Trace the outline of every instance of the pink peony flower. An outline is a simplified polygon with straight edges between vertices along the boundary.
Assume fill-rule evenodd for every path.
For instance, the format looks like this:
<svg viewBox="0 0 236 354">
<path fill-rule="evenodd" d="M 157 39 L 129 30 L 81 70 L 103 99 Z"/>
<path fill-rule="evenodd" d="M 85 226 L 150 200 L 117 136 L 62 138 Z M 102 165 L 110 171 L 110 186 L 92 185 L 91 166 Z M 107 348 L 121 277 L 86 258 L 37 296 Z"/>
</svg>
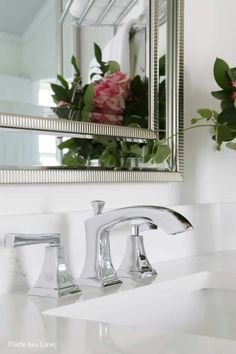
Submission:
<svg viewBox="0 0 236 354">
<path fill-rule="evenodd" d="M 116 124 L 120 125 L 122 120 L 122 115 L 124 111 L 125 106 L 125 102 L 128 98 L 130 94 L 130 79 L 128 75 L 117 70 L 114 74 L 108 75 L 101 80 L 95 85 L 94 89 L 94 93 L 93 102 L 94 110 L 91 118 L 93 122 L 108 124 Z"/>
<path fill-rule="evenodd" d="M 236 80 L 232 80 L 234 81 L 231 81 L 231 85 L 236 88 Z"/>
</svg>

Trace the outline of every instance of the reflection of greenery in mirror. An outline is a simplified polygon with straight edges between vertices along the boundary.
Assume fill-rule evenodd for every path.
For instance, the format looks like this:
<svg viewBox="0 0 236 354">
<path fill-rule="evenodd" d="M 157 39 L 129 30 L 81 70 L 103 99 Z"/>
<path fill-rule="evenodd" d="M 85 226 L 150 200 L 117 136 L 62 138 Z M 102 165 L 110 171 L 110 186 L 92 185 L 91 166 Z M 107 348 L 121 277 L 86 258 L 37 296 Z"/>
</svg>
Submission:
<svg viewBox="0 0 236 354">
<path fill-rule="evenodd" d="M 62 161 L 63 165 L 70 167 L 100 167 L 112 169 L 122 169 L 120 168 L 136 169 L 155 168 L 154 164 L 161 164 L 166 160 L 169 155 L 169 147 L 165 145 L 160 144 L 159 141 L 155 141 L 151 140 L 147 142 L 137 143 L 133 142 L 121 141 L 115 139 L 104 137 L 95 137 L 92 139 L 82 139 L 72 138 L 64 141 L 58 145 L 58 148 L 63 151 L 65 150 Z M 163 168 L 168 169 L 168 164 L 167 162 Z"/>
<path fill-rule="evenodd" d="M 115 61 L 104 62 L 100 48 L 95 42 L 94 51 L 97 65 L 93 67 L 94 71 L 90 74 L 91 83 L 84 85 L 80 70 L 74 56 L 72 56 L 71 63 L 74 69 L 74 77 L 71 84 L 61 75 L 56 76 L 61 84 L 50 84 L 54 93 L 53 98 L 57 106 L 54 110 L 60 118 L 64 118 L 72 120 L 107 124 L 141 128 L 148 128 L 149 104 L 148 100 L 149 94 L 149 89 L 148 80 L 145 76 L 142 80 L 139 74 L 131 79 L 128 73 L 121 72 L 119 63 Z"/>
<path fill-rule="evenodd" d="M 106 63 L 102 59 L 102 52 L 98 45 L 94 43 L 95 56 L 98 64 L 90 76 L 93 82 L 83 87 L 82 80 L 79 67 L 73 55 L 71 62 L 74 68 L 74 78 L 70 86 L 62 75 L 57 75 L 60 85 L 50 84 L 54 93 L 53 98 L 58 107 L 54 109 L 60 117 L 73 120 L 90 121 L 101 123 L 113 124 L 143 128 L 148 128 L 148 99 L 149 87 L 147 78 L 143 79 L 138 75 L 131 79 L 127 79 L 127 75 L 121 72 L 119 63 L 112 61 Z M 63 160 L 63 164 L 70 167 L 80 167 L 87 166 L 90 161 L 98 160 L 98 164 L 102 167 L 109 168 L 116 168 L 126 166 L 128 161 L 136 159 L 141 163 L 146 164 L 161 164 L 170 156 L 170 149 L 168 145 L 161 144 L 160 141 L 154 140 L 139 143 L 120 141 L 114 139 L 103 137 L 95 137 L 92 139 L 79 139 L 73 138 L 63 142 L 59 145 L 59 149 L 66 150 Z M 161 56 L 159 65 L 160 75 L 159 104 L 160 126 L 160 140 L 164 139 L 166 135 L 166 101 L 165 78 L 165 56 Z"/>
</svg>

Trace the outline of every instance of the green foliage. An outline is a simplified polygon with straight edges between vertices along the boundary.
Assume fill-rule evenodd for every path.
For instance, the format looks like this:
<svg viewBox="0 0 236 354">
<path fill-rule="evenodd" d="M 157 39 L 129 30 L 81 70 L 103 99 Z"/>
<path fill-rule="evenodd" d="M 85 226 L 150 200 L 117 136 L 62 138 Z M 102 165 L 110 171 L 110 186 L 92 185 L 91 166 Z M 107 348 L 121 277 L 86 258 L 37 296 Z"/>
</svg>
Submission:
<svg viewBox="0 0 236 354">
<path fill-rule="evenodd" d="M 212 114 L 213 114 L 212 110 L 205 108 L 201 109 L 200 108 L 197 112 L 201 117 L 206 119 L 209 120 L 212 118 Z"/>
<path fill-rule="evenodd" d="M 138 74 L 131 82 L 130 86 L 131 94 L 130 98 L 126 102 L 126 104 L 123 116 L 123 124 L 126 126 L 131 126 L 135 127 L 148 128 L 148 118 L 149 110 L 148 101 L 149 103 L 148 94 L 148 82 L 147 78 L 142 80 Z"/>
<path fill-rule="evenodd" d="M 236 137 L 236 103 L 234 97 L 236 94 L 236 89 L 234 86 L 234 82 L 232 82 L 236 80 L 236 68 L 230 68 L 228 64 L 224 60 L 217 58 L 214 65 L 214 76 L 217 84 L 222 90 L 218 91 L 214 91 L 211 93 L 213 97 L 220 101 L 221 110 L 219 113 L 215 111 L 206 108 L 197 110 L 201 118 L 193 118 L 191 122 L 194 127 L 205 126 L 196 124 L 201 120 L 205 120 L 207 124 L 208 127 L 210 122 L 210 125 L 213 129 L 215 133 L 212 138 L 216 143 L 216 147 L 219 152 L 223 143 L 226 143 L 225 146 L 233 150 L 236 150 L 236 145 L 233 141 Z"/>
<path fill-rule="evenodd" d="M 232 150 L 236 151 L 236 143 L 230 142 L 231 143 L 227 143 L 226 146 L 228 148 Z"/>
<path fill-rule="evenodd" d="M 69 102 L 70 100 L 70 96 L 68 90 L 63 87 L 56 84 L 51 84 L 51 88 L 54 93 L 54 96 L 53 96 L 56 103 L 59 103 L 60 101 Z"/>
<path fill-rule="evenodd" d="M 67 81 L 65 80 L 63 76 L 58 74 L 57 77 L 58 81 L 60 81 L 60 82 L 65 89 L 65 90 L 69 90 L 69 85 Z"/>
<path fill-rule="evenodd" d="M 229 106 L 222 110 L 218 117 L 218 123 L 228 125 L 228 127 L 232 129 L 236 129 L 236 111 L 234 107 L 235 106 Z"/>
<path fill-rule="evenodd" d="M 145 142 L 134 142 L 120 141 L 106 137 L 94 137 L 91 139 L 82 139 L 72 138 L 59 143 L 58 148 L 63 152 L 63 164 L 72 168 L 85 168 L 90 160 L 97 159 L 104 168 L 114 169 L 118 167 L 123 168 L 128 167 L 128 160 L 134 158 L 145 163 L 152 163 L 159 164 L 164 162 L 170 155 L 170 149 L 168 145 L 160 141 L 152 140 Z M 95 72 L 91 74 L 91 79 L 96 81 L 83 87 L 80 70 L 75 57 L 72 56 L 71 61 L 74 71 L 74 76 L 71 84 L 61 75 L 57 76 L 59 84 L 51 84 L 54 100 L 57 104 L 62 101 L 64 102 L 64 107 L 56 107 L 54 110 L 60 118 L 63 118 L 88 122 L 90 119 L 90 115 L 93 110 L 93 102 L 94 88 L 98 80 L 100 80 L 105 76 L 114 73 L 120 69 L 120 64 L 113 60 L 107 62 L 103 61 L 102 51 L 98 44 L 94 42 L 94 51 L 96 60 L 98 65 Z M 130 95 L 126 101 L 123 118 L 123 125 L 132 127 L 143 128 L 148 128 L 149 104 L 149 85 L 147 77 L 143 79 L 138 75 L 131 79 L 130 90 Z M 159 65 L 159 72 L 162 77 L 159 90 L 159 105 L 160 121 L 162 125 L 162 130 L 165 131 L 166 109 L 166 83 L 165 79 L 166 67 L 166 59 L 164 55 L 160 60 Z"/>
<path fill-rule="evenodd" d="M 214 76 L 217 83 L 222 89 L 229 89 L 232 87 L 230 82 L 231 80 L 229 76 L 229 73 L 230 69 L 227 63 L 223 60 L 219 58 L 217 58 L 214 65 Z"/>
<path fill-rule="evenodd" d="M 120 70 L 120 65 L 115 61 L 109 61 L 108 64 L 109 69 L 109 73 L 111 74 L 115 73 L 115 72 Z"/>
</svg>

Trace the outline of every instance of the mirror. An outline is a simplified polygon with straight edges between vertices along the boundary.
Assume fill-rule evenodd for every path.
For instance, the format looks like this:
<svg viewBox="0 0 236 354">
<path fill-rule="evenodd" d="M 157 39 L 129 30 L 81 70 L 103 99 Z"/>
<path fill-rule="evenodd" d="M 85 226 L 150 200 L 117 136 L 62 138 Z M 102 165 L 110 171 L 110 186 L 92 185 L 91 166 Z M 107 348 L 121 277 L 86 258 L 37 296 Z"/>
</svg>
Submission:
<svg viewBox="0 0 236 354">
<path fill-rule="evenodd" d="M 149 72 L 150 50 L 149 25 L 150 2 L 145 0 L 132 1 L 128 0 L 119 1 L 88 1 L 74 0 L 63 21 L 63 43 L 67 43 L 63 63 L 63 76 L 69 82 L 73 81 L 72 66 L 68 59 L 74 54 L 80 73 L 81 80 L 79 81 L 74 94 L 70 95 L 63 82 L 58 86 L 53 87 L 57 105 L 56 111 L 60 117 L 100 124 L 107 124 L 128 127 L 136 127 L 146 129 L 150 128 L 151 124 L 149 108 Z M 70 48 L 69 44 L 71 36 L 73 40 Z M 87 98 L 91 94 L 92 98 Z M 70 51 L 71 55 L 67 56 Z"/>
<path fill-rule="evenodd" d="M 60 172 L 59 182 L 90 181 L 94 178 L 103 181 L 132 181 L 181 180 L 183 169 L 183 140 L 181 131 L 183 103 L 183 50 L 182 46 L 183 24 L 183 0 L 103 0 L 33 1 L 25 0 L 20 4 L 27 7 L 27 11 L 12 11 L 18 14 L 16 23 L 11 12 L 17 1 L 0 0 L 0 5 L 7 21 L 0 21 L 3 41 L 10 53 L 14 53 L 12 43 L 17 44 L 17 49 L 21 59 L 17 69 L 3 58 L 0 67 L 7 69 L 5 73 L 0 71 L 0 83 L 7 83 L 5 92 L 0 97 L 0 128 L 0 144 L 5 147 L 5 153 L 0 160 L 0 182 L 11 170 L 7 183 L 19 183 L 19 172 L 24 183 L 26 170 L 31 172 L 29 182 L 34 182 L 33 175 L 37 181 L 39 170 L 43 182 L 57 182 L 58 169 Z M 156 139 L 165 140 L 169 150 L 164 161 L 160 161 L 155 154 L 158 146 Z M 27 154 L 27 143 L 34 154 L 33 160 L 25 160 Z M 18 135 L 18 148 L 13 152 L 11 143 Z M 73 171 L 73 180 L 68 180 L 68 174 L 63 175 L 61 171 Z M 46 159 L 44 151 L 49 150 L 50 159 Z M 93 178 L 92 171 L 97 171 Z"/>
<path fill-rule="evenodd" d="M 159 10 L 157 1 L 149 0 L 106 0 L 102 1 L 94 0 L 39 0 L 35 1 L 23 0 L 21 7 L 16 9 L 17 2 L 13 0 L 1 0 L 2 11 L 0 20 L 0 45 L 4 54 L 1 59 L 0 72 L 0 84 L 5 88 L 0 95 L 0 112 L 36 117 L 45 117 L 58 118 L 62 120 L 59 124 L 63 130 L 63 120 L 69 120 L 88 123 L 74 125 L 74 129 L 80 133 L 89 133 L 116 136 L 147 138 L 155 138 L 159 130 L 155 105 L 158 79 L 152 70 L 158 58 L 154 41 L 158 33 L 158 21 L 153 21 L 160 12 L 161 21 L 165 22 L 166 0 L 160 0 Z M 72 54 L 75 56 L 75 63 L 80 71 L 79 76 L 75 65 L 71 65 Z M 61 74 L 65 78 L 61 81 L 57 73 Z M 162 43 L 167 39 L 163 36 Z M 137 127 L 143 130 L 137 131 Z"/>
<path fill-rule="evenodd" d="M 19 114 L 31 116 L 56 116 L 50 108 L 53 103 L 51 95 L 50 82 L 55 80 L 58 71 L 59 35 L 59 31 L 60 27 L 58 23 L 60 14 L 59 0 L 23 0 L 19 1 L 13 0 L 0 0 L 0 50 L 1 54 L 0 65 L 0 85 L 2 89 L 0 91 L 0 112 Z"/>
<path fill-rule="evenodd" d="M 80 138 L 69 136 L 68 134 L 62 135 L 40 133 L 38 132 L 22 132 L 16 131 L 12 130 L 5 130 L 0 132 L 0 166 L 4 169 L 27 169 L 32 168 L 36 170 L 61 169 L 99 170 L 120 171 L 161 171 L 169 171 L 170 167 L 168 161 L 158 164 L 144 163 L 142 156 L 143 154 L 143 143 L 130 141 L 119 140 L 111 137 L 97 136 L 93 139 Z"/>
</svg>

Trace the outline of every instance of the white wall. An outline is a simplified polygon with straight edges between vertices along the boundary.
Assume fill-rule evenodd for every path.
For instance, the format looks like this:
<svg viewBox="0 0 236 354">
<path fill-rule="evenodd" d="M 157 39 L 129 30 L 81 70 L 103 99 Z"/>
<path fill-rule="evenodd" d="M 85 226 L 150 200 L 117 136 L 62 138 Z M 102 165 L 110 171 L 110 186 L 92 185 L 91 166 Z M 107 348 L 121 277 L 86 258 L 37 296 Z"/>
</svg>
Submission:
<svg viewBox="0 0 236 354">
<path fill-rule="evenodd" d="M 236 8 L 236 4 L 234 0 L 227 0 L 226 2 L 221 0 L 185 0 L 185 122 L 186 126 L 190 125 L 191 118 L 195 116 L 196 109 L 202 107 L 207 107 L 218 108 L 218 103 L 215 99 L 211 97 L 210 92 L 219 89 L 214 80 L 213 73 L 213 67 L 216 57 L 220 57 L 224 59 L 232 66 L 236 66 L 236 53 L 233 47 L 236 37 L 236 29 L 234 15 Z M 222 202 L 230 202 L 235 201 L 236 197 L 235 179 L 236 167 L 235 161 L 236 157 L 235 152 L 225 149 L 220 153 L 214 151 L 214 144 L 210 142 L 208 129 L 201 129 L 186 133 L 185 138 L 185 182 L 180 189 L 180 199 L 185 202 L 193 202 L 200 203 L 221 201 Z"/>
</svg>

